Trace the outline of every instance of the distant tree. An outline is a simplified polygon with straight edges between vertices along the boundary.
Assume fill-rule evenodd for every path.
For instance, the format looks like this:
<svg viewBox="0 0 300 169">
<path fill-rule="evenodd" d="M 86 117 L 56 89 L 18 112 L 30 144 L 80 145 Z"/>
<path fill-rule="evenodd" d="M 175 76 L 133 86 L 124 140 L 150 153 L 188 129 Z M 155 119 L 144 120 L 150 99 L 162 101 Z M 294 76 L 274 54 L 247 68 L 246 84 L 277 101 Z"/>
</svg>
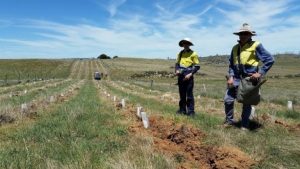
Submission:
<svg viewBox="0 0 300 169">
<path fill-rule="evenodd" d="M 99 55 L 97 58 L 100 59 L 111 59 L 108 55 L 104 54 Z"/>
<path fill-rule="evenodd" d="M 117 59 L 118 57 L 119 56 L 114 56 L 113 59 Z"/>
</svg>

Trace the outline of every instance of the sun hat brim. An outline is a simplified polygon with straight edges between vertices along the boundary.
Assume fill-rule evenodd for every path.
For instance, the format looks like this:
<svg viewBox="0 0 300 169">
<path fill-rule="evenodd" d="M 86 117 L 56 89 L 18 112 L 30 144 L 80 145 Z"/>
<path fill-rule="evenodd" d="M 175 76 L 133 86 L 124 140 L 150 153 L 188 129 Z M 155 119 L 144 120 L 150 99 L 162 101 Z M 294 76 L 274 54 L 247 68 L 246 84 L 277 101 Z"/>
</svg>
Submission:
<svg viewBox="0 0 300 169">
<path fill-rule="evenodd" d="M 187 40 L 182 40 L 179 42 L 179 46 L 182 47 L 183 47 L 183 44 L 186 43 L 190 45 L 191 46 L 193 46 L 193 43 Z"/>
<path fill-rule="evenodd" d="M 249 32 L 252 36 L 256 36 L 256 32 L 254 31 L 244 30 L 242 30 L 240 31 L 232 33 L 235 35 L 240 35 L 240 33 L 245 32 Z"/>
</svg>

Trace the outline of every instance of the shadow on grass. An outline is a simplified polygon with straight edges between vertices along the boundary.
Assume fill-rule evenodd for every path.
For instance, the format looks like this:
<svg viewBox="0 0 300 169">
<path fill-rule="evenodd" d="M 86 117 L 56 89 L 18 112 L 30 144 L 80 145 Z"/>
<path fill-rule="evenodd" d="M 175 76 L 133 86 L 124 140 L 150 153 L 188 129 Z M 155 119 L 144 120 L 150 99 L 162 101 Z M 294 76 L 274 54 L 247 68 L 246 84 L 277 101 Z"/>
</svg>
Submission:
<svg viewBox="0 0 300 169">
<path fill-rule="evenodd" d="M 263 125 L 260 123 L 256 121 L 252 120 L 250 120 L 249 124 L 249 128 L 247 128 L 251 131 L 255 131 L 261 128 L 263 128 Z M 234 124 L 235 127 L 240 128 L 241 128 L 241 120 L 240 120 Z"/>
</svg>

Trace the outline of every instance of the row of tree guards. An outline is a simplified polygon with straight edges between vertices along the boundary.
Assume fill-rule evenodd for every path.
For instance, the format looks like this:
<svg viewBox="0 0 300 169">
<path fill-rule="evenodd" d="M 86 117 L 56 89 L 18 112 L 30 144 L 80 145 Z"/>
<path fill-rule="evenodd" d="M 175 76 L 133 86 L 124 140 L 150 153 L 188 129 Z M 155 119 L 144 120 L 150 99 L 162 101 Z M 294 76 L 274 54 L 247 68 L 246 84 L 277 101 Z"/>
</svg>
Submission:
<svg viewBox="0 0 300 169">
<path fill-rule="evenodd" d="M 149 125 L 149 120 L 146 112 L 144 111 L 142 106 L 137 106 L 136 115 L 142 122 L 144 126 L 144 128 L 149 128 L 150 124 Z M 24 113 L 28 111 L 28 105 L 26 103 L 22 103 L 24 104 L 21 104 L 21 112 Z M 288 101 L 287 104 L 287 108 L 289 111 L 293 111 L 294 110 L 292 101 Z M 254 119 L 256 115 L 255 111 L 255 108 L 256 107 L 252 106 L 250 118 Z M 126 106 L 126 103 L 124 97 L 119 103 L 119 105 L 123 108 L 127 107 Z M 49 102 L 51 103 L 55 102 L 55 98 L 54 96 L 50 96 L 49 98 Z M 117 102 L 117 97 L 115 96 L 112 97 L 113 102 Z M 108 97 L 111 97 L 111 95 L 105 91 L 104 90 L 104 94 Z M 27 92 L 27 90 L 24 90 L 24 94 L 28 93 Z M 62 96 L 64 95 L 62 94 L 61 94 Z"/>
<path fill-rule="evenodd" d="M 27 103 L 23 103 L 22 105 L 21 103 L 21 113 L 25 113 L 29 111 L 29 107 Z M 54 103 L 56 100 L 54 96 L 50 96 L 49 99 L 49 103 Z M 64 96 L 62 93 L 61 96 Z"/>
<path fill-rule="evenodd" d="M 137 106 L 136 115 L 143 123 L 144 128 L 149 128 L 150 124 L 149 125 L 149 120 L 146 112 L 144 111 L 142 106 Z M 254 106 L 252 106 L 251 109 L 250 119 L 253 119 L 257 117 L 255 110 L 256 110 Z M 287 108 L 289 111 L 293 111 L 294 110 L 293 107 L 292 101 L 288 101 L 287 104 Z M 120 107 L 125 108 L 126 104 L 125 103 L 125 99 L 121 99 L 121 101 L 116 105 L 120 105 Z M 104 94 L 108 97 L 111 97 L 111 95 L 105 91 L 104 90 Z M 114 102 L 117 102 L 117 98 L 118 97 L 114 96 L 112 98 Z M 205 89 L 205 84 L 204 87 Z"/>
<path fill-rule="evenodd" d="M 51 79 L 55 79 L 55 77 L 53 76 L 49 76 L 35 75 L 37 74 L 33 75 L 29 75 L 29 74 L 25 77 L 21 77 L 21 75 L 19 74 L 16 76 L 12 76 L 17 78 L 9 78 L 9 75 L 5 74 L 3 79 L 0 80 L 1 83 L 0 84 L 3 85 L 16 84 L 24 82 L 27 82 L 34 81 L 32 82 L 46 80 Z"/>
<path fill-rule="evenodd" d="M 146 112 L 144 111 L 142 106 L 137 106 L 136 115 L 142 122 L 145 129 L 146 127 L 146 130 L 150 126 L 148 117 Z M 125 108 L 126 107 L 126 103 L 124 98 L 122 99 L 121 99 L 119 103 L 116 105 L 120 105 L 121 108 Z M 117 101 L 117 97 L 115 96 L 112 97 L 111 96 L 108 92 L 104 91 L 104 93 L 107 97 L 111 97 L 113 99 L 114 103 L 118 102 Z"/>
</svg>

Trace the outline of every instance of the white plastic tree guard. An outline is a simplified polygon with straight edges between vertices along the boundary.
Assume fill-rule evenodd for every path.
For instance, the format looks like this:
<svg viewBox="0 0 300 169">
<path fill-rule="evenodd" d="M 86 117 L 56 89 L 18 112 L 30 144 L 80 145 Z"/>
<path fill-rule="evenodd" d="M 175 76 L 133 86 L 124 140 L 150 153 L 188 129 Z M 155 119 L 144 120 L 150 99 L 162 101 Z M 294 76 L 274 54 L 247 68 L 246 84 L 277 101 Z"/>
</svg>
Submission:
<svg viewBox="0 0 300 169">
<path fill-rule="evenodd" d="M 28 111 L 28 107 L 26 103 L 22 103 L 24 104 L 21 104 L 21 112 L 24 113 Z"/>
<path fill-rule="evenodd" d="M 293 110 L 293 106 L 292 101 L 288 101 L 287 104 L 288 111 L 289 110 Z"/>
<path fill-rule="evenodd" d="M 137 109 L 137 117 L 141 118 L 141 113 L 143 110 L 144 109 L 140 106 L 138 106 Z"/>
<path fill-rule="evenodd" d="M 122 108 L 126 107 L 125 106 L 125 99 L 122 99 L 121 102 Z"/>
<path fill-rule="evenodd" d="M 50 96 L 50 103 L 56 102 L 55 101 L 55 97 L 54 96 Z"/>
<path fill-rule="evenodd" d="M 113 101 L 116 102 L 116 96 L 113 96 Z"/>
<path fill-rule="evenodd" d="M 142 121 L 144 126 L 144 128 L 149 128 L 149 120 L 146 114 L 146 112 L 141 112 Z"/>
<path fill-rule="evenodd" d="M 249 119 L 251 119 L 251 120 L 255 118 L 256 117 L 255 108 L 254 106 L 251 106 L 251 113 Z"/>
</svg>

